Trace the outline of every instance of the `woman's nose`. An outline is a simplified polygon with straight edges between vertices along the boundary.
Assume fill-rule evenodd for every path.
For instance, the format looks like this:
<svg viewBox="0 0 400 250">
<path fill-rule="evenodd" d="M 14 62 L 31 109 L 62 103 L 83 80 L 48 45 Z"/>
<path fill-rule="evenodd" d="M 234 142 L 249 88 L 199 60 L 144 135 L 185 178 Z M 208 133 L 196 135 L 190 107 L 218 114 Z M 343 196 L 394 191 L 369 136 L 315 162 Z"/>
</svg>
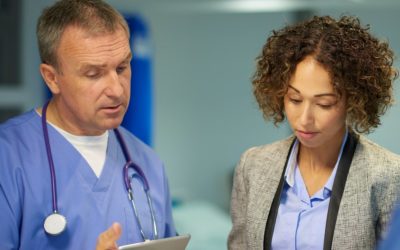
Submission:
<svg viewBox="0 0 400 250">
<path fill-rule="evenodd" d="M 313 122 L 314 120 L 314 112 L 310 104 L 304 104 L 302 110 L 301 108 L 300 121 L 301 125 L 307 125 Z"/>
</svg>

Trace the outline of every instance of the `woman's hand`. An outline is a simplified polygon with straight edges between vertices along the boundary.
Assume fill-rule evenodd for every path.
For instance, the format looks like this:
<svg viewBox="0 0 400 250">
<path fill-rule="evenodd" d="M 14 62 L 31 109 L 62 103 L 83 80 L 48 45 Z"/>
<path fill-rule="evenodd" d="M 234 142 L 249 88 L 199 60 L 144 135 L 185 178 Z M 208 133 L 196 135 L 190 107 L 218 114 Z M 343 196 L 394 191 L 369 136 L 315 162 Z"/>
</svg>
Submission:
<svg viewBox="0 0 400 250">
<path fill-rule="evenodd" d="M 119 223 L 113 223 L 113 225 L 107 229 L 107 230 L 100 234 L 97 240 L 96 250 L 117 250 L 118 248 L 116 241 L 120 238 L 122 231 L 121 227 Z"/>
</svg>

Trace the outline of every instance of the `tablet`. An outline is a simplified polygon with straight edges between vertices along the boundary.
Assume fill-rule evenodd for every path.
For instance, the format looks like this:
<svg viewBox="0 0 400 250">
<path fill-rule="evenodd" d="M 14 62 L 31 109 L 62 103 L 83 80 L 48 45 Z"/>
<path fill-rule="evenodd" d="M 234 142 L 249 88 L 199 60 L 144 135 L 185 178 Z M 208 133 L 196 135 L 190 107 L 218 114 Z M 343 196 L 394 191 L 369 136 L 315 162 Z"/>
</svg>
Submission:
<svg viewBox="0 0 400 250">
<path fill-rule="evenodd" d="M 155 240 L 152 240 L 144 242 L 137 243 L 121 246 L 120 245 L 119 250 L 185 250 L 186 247 L 190 239 L 190 234 L 185 234 L 187 235 L 183 235 L 172 237 Z"/>
</svg>

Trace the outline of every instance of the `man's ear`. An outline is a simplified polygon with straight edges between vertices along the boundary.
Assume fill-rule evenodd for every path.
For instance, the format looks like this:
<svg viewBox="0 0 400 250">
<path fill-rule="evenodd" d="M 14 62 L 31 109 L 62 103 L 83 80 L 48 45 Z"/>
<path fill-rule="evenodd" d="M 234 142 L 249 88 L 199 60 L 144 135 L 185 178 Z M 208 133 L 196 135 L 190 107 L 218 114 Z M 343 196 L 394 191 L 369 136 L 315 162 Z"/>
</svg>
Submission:
<svg viewBox="0 0 400 250">
<path fill-rule="evenodd" d="M 43 78 L 46 84 L 52 93 L 54 96 L 54 94 L 58 94 L 60 91 L 58 84 L 57 77 L 59 73 L 57 71 L 54 67 L 48 64 L 42 63 L 40 65 L 40 71 Z"/>
</svg>

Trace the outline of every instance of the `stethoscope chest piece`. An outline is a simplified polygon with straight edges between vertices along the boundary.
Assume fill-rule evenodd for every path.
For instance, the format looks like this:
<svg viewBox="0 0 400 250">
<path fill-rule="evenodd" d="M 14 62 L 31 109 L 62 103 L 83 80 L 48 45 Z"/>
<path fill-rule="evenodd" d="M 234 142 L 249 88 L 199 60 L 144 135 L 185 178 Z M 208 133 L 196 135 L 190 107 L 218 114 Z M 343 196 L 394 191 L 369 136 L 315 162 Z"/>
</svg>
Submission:
<svg viewBox="0 0 400 250">
<path fill-rule="evenodd" d="M 44 226 L 45 232 L 51 235 L 55 236 L 60 234 L 65 230 L 67 222 L 65 217 L 62 215 L 55 212 L 46 217 L 44 224 Z"/>
</svg>

